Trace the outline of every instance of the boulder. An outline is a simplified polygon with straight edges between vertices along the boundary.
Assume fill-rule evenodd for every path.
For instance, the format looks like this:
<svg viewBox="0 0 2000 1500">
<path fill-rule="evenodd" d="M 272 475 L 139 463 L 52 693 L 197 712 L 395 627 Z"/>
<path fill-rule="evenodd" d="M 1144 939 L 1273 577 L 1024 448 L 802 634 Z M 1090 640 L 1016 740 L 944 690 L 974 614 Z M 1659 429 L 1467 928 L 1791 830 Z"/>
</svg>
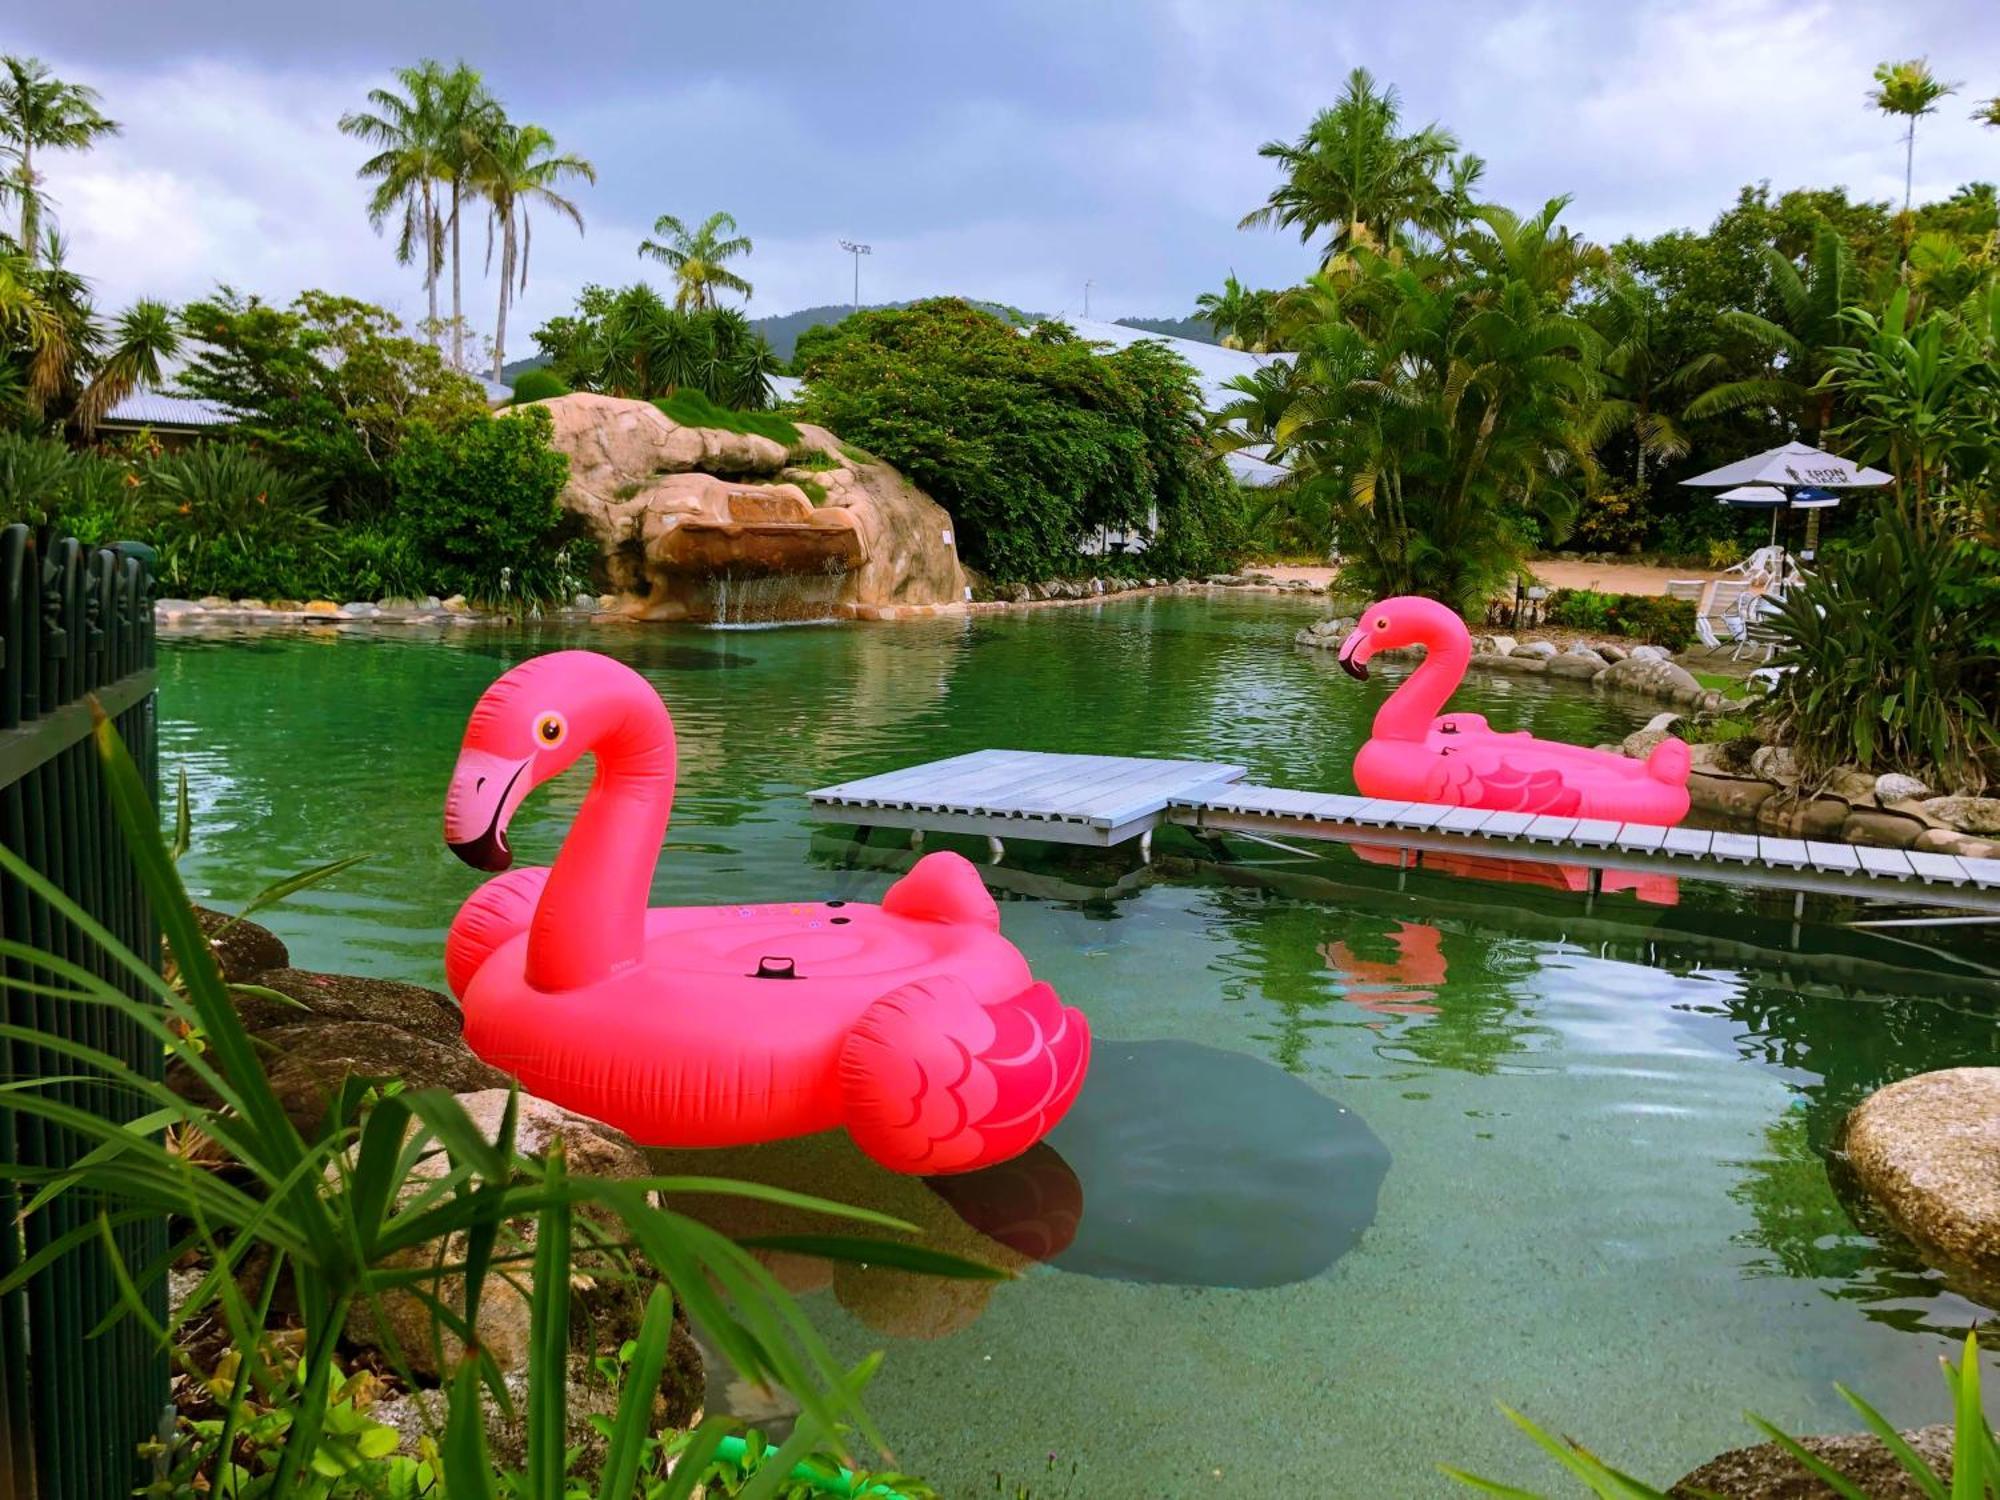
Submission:
<svg viewBox="0 0 2000 1500">
<path fill-rule="evenodd" d="M 1725 1452 L 1682 1478 L 1668 1491 L 1670 1500 L 1836 1500 L 1836 1494 L 1775 1442 Z M 1871 1433 L 1802 1437 L 1799 1445 L 1874 1500 L 1922 1500 L 1925 1492 L 1912 1481 L 1896 1457 Z M 1940 1424 L 1903 1432 L 1905 1440 L 1948 1486 L 1952 1478 L 1953 1429 Z"/>
<path fill-rule="evenodd" d="M 1493 671 L 1518 674 L 1545 673 L 1549 667 L 1549 661 L 1539 656 L 1516 653 L 1508 655 L 1475 654 L 1470 660 L 1470 665 Z"/>
<path fill-rule="evenodd" d="M 1688 784 L 1692 810 L 1744 822 L 1755 819 L 1760 807 L 1775 794 L 1776 788 L 1765 782 L 1696 772 L 1690 775 Z"/>
<path fill-rule="evenodd" d="M 1607 664 L 1593 653 L 1587 656 L 1568 653 L 1546 659 L 1547 675 L 1587 681 L 1593 679 L 1607 669 Z"/>
<path fill-rule="evenodd" d="M 1930 796 L 1932 790 L 1916 777 L 1899 773 L 1885 773 L 1876 777 L 1873 790 L 1877 799 L 1884 804 L 1908 800 L 1920 800 Z"/>
<path fill-rule="evenodd" d="M 1946 796 L 1927 799 L 1921 805 L 1922 812 L 1936 822 L 1967 833 L 1986 835 L 2000 835 L 2000 798 L 1961 796 Z"/>
<path fill-rule="evenodd" d="M 1532 640 L 1518 644 L 1509 655 L 1527 655 L 1541 658 L 1545 660 L 1557 656 L 1559 652 L 1555 644 L 1546 640 Z"/>
<path fill-rule="evenodd" d="M 1918 819 L 1875 808 L 1854 808 L 1841 826 L 1839 837 L 1847 843 L 1886 848 L 1907 848 L 1913 846 L 1917 838 L 1926 831 L 1925 825 Z"/>
<path fill-rule="evenodd" d="M 1970 858 L 2000 858 L 2000 841 L 1982 839 L 1953 830 L 1933 827 L 1921 832 L 1911 847 L 1919 851 L 1941 853 Z"/>
<path fill-rule="evenodd" d="M 1658 661 L 1672 661 L 1671 653 L 1664 648 L 1650 643 L 1643 643 L 1630 648 L 1627 654 L 1630 659 Z"/>
<path fill-rule="evenodd" d="M 286 1115 L 305 1133 L 317 1128 L 335 1091 L 348 1076 L 396 1079 L 412 1088 L 441 1087 L 456 1091 L 506 1087 L 507 1077 L 475 1057 L 455 1038 L 449 1042 L 430 1039 L 382 1022 L 309 1020 L 265 1029 L 257 1039 L 267 1055 L 267 1074 Z M 218 1101 L 197 1076 L 176 1060 L 167 1069 L 166 1082 L 181 1095 L 211 1106 Z"/>
<path fill-rule="evenodd" d="M 1876 1090 L 1850 1113 L 1843 1128 L 1842 1150 L 1855 1178 L 1889 1219 L 1958 1290 L 1989 1306 L 2000 1307 L 2000 1067 L 1964 1067 L 1917 1075 Z"/>
<path fill-rule="evenodd" d="M 1756 820 L 1759 831 L 1769 835 L 1822 841 L 1837 841 L 1850 814 L 1849 806 L 1840 799 L 1828 797 L 1800 798 L 1782 789 L 1776 789 L 1771 797 L 1757 805 Z"/>
<path fill-rule="evenodd" d="M 1754 753 L 1751 760 L 1751 769 L 1757 775 L 1784 786 L 1795 786 L 1801 778 L 1801 771 L 1794 754 L 1789 748 L 1781 746 L 1763 746 Z"/>
<path fill-rule="evenodd" d="M 253 1034 L 317 1021 L 378 1023 L 449 1046 L 459 1043 L 462 1019 L 457 1005 L 442 993 L 411 984 L 366 977 L 304 971 L 280 965 L 257 973 L 254 982 L 297 1003 L 291 1004 L 259 995 L 238 995 L 236 1010 Z"/>
<path fill-rule="evenodd" d="M 1618 747 L 1621 754 L 1634 759 L 1644 760 L 1658 744 L 1673 736 L 1666 730 L 1644 728 L 1627 735 Z"/>
<path fill-rule="evenodd" d="M 1615 642 L 1600 642 L 1593 648 L 1608 663 L 1614 663 L 1626 659 L 1630 654 L 1628 648 Z"/>
<path fill-rule="evenodd" d="M 381 610 L 377 604 L 367 601 L 353 601 L 341 605 L 339 612 L 342 617 L 351 618 L 369 618 L 380 614 Z"/>
<path fill-rule="evenodd" d="M 1646 730 L 1655 731 L 1678 732 L 1683 722 L 1683 716 L 1670 710 L 1656 714 L 1642 727 Z"/>
<path fill-rule="evenodd" d="M 1627 692 L 1691 705 L 1699 701 L 1703 691 L 1691 675 L 1669 659 L 1640 656 L 1636 651 L 1624 661 L 1608 666 L 1593 679 L 1593 685 L 1604 690 Z"/>
<path fill-rule="evenodd" d="M 303 612 L 309 615 L 335 617 L 340 614 L 340 606 L 331 600 L 317 600 L 306 601 L 303 607 Z"/>
<path fill-rule="evenodd" d="M 571 1342 L 578 1354 L 615 1353 L 624 1341 L 636 1335 L 652 1282 L 649 1275 L 626 1275 L 610 1252 L 588 1247 L 579 1234 L 573 1260 Z M 646 1157 L 632 1141 L 615 1130 L 530 1096 L 520 1097 L 515 1146 L 526 1155 L 544 1154 L 560 1139 L 569 1171 L 574 1175 L 616 1178 L 643 1177 L 651 1172 Z M 345 1335 L 351 1343 L 380 1349 L 391 1334 L 417 1375 L 439 1379 L 464 1350 L 450 1332 L 438 1331 L 442 1349 L 433 1348 L 433 1310 L 416 1292 L 390 1292 L 351 1311 Z M 480 1343 L 503 1372 L 526 1370 L 530 1343 L 531 1266 L 522 1263 L 489 1278 L 482 1295 L 476 1328 Z M 458 1096 L 472 1122 L 489 1139 L 496 1139 L 509 1091 L 497 1086 Z M 462 1237 L 453 1236 L 442 1246 L 426 1245 L 398 1258 L 399 1263 L 420 1266 L 463 1259 Z M 462 1312 L 463 1278 L 446 1275 L 424 1283 L 423 1291 Z M 442 1175 L 449 1165 L 440 1150 L 421 1161 L 405 1189 L 406 1195 L 421 1191 L 424 1180 Z M 526 1217 L 509 1224 L 516 1251 L 532 1250 L 536 1225 Z M 595 1209 L 580 1208 L 579 1218 L 595 1217 L 608 1234 L 615 1233 L 615 1220 Z"/>
<path fill-rule="evenodd" d="M 247 982 L 267 969 L 281 968 L 289 964 L 289 953 L 284 943 L 268 929 L 252 921 L 241 920 L 211 909 L 196 907 L 195 914 L 217 960 L 224 980 L 233 983 Z"/>
<path fill-rule="evenodd" d="M 1610 659 L 1599 650 L 1584 642 L 1578 641 L 1570 644 L 1562 654 L 1566 656 L 1585 660 L 1600 668 L 1609 664 Z"/>
<path fill-rule="evenodd" d="M 951 516 L 885 464 L 853 457 L 829 431 L 804 424 L 792 449 L 766 437 L 681 426 L 649 403 L 580 393 L 544 401 L 555 423 L 553 444 L 571 460 L 562 503 L 581 518 L 599 546 L 602 569 L 624 613 L 651 620 L 808 618 L 853 608 L 961 603 L 966 586 Z"/>
</svg>

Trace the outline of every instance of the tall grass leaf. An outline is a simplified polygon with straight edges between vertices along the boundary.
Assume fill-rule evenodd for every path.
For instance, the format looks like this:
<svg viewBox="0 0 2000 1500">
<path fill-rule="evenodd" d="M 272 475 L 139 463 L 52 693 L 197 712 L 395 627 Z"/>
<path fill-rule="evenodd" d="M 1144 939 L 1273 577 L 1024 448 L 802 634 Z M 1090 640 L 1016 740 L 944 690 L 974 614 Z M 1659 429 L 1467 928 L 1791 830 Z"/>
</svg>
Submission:
<svg viewBox="0 0 2000 1500">
<path fill-rule="evenodd" d="M 802 1414 L 785 1442 L 774 1451 L 765 1455 L 761 1464 L 737 1493 L 736 1500 L 770 1500 L 790 1481 L 794 1467 L 811 1455 L 822 1436 L 822 1428 L 810 1415 Z"/>
<path fill-rule="evenodd" d="M 1608 1500 L 1667 1500 L 1661 1492 L 1610 1469 L 1599 1460 L 1570 1441 L 1552 1436 L 1523 1414 L 1503 1405 L 1501 1411 L 1558 1463 L 1590 1488 L 1592 1493 Z"/>
<path fill-rule="evenodd" d="M 649 1296 L 631 1358 L 627 1366 L 597 1492 L 599 1500 L 629 1500 L 652 1421 L 653 1404 L 670 1345 L 674 1303 L 668 1287 L 656 1285 Z"/>
<path fill-rule="evenodd" d="M 529 1390 L 526 1444 L 530 1494 L 554 1496 L 561 1493 L 566 1467 L 567 1400 L 571 1258 L 571 1217 L 569 1200 L 561 1194 L 567 1171 L 561 1138 L 552 1140 L 543 1168 L 553 1196 L 537 1222 L 533 1293 L 530 1303 Z"/>
<path fill-rule="evenodd" d="M 2000 1474 L 1988 1475 L 1984 1461 L 1992 1446 L 1992 1430 L 1985 1420 L 1980 1390 L 1979 1351 L 1975 1332 L 1968 1332 L 1960 1365 L 1954 1374 L 1947 1360 L 1944 1367 L 1955 1396 L 1954 1470 L 1951 1500 L 1984 1500 L 1989 1476 L 2000 1481 Z"/>
<path fill-rule="evenodd" d="M 447 1417 L 441 1455 L 446 1490 L 452 1500 L 497 1500 L 493 1468 L 489 1457 L 482 1404 L 483 1388 L 478 1362 L 470 1356 L 460 1360 L 449 1389 Z M 535 1500 L 546 1500 L 539 1493 Z M 561 1496 L 559 1488 L 552 1496 Z"/>
<path fill-rule="evenodd" d="M 1438 1468 L 1442 1473 L 1460 1483 L 1486 1494 L 1500 1497 L 1504 1500 L 1546 1500 L 1546 1497 L 1536 1492 L 1486 1479 L 1448 1465 L 1439 1464 Z"/>
<path fill-rule="evenodd" d="M 371 854 L 364 853 L 340 858 L 296 873 L 266 887 L 251 897 L 242 910 L 224 924 L 224 929 L 299 892 L 320 884 L 372 858 Z"/>
<path fill-rule="evenodd" d="M 191 807 L 186 769 L 184 765 L 177 769 L 177 795 L 174 839 L 169 849 L 169 857 L 177 865 L 191 848 Z"/>
<path fill-rule="evenodd" d="M 1837 1382 L 1834 1389 L 1857 1411 L 1868 1429 L 1896 1459 L 1927 1500 L 1948 1500 L 1946 1489 L 1930 1466 L 1872 1404 Z"/>
</svg>

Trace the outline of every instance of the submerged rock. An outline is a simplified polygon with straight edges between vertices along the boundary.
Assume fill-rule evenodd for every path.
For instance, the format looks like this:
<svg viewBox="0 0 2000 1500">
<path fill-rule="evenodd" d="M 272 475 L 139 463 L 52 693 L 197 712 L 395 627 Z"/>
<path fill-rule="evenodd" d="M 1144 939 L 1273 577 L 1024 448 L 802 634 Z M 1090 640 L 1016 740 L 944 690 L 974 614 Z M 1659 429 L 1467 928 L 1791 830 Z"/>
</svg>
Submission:
<svg viewBox="0 0 2000 1500">
<path fill-rule="evenodd" d="M 279 966 L 258 972 L 254 983 L 297 1003 L 291 1004 L 259 995 L 238 995 L 237 1012 L 252 1033 L 315 1022 L 376 1022 L 439 1043 L 458 1044 L 462 1020 L 457 1006 L 443 994 L 416 985 L 367 977 L 314 972 Z"/>
<path fill-rule="evenodd" d="M 285 944 L 267 928 L 252 921 L 241 920 L 208 908 L 195 907 L 195 914 L 216 958 L 224 980 L 233 983 L 246 982 L 266 970 L 289 965 L 289 954 Z"/>
<path fill-rule="evenodd" d="M 1607 690 L 1630 692 L 1690 705 L 1697 703 L 1703 694 L 1700 686 L 1690 674 L 1672 661 L 1643 655 L 1636 650 L 1624 660 L 1610 665 L 1593 678 L 1593 686 Z"/>
<path fill-rule="evenodd" d="M 1990 1306 L 2000 1307 L 2000 1067 L 1967 1067 L 1916 1075 L 1877 1090 L 1851 1112 L 1844 1125 L 1842 1149 L 1856 1180 L 1929 1263 L 1941 1270 L 1957 1289 Z"/>
<path fill-rule="evenodd" d="M 1837 1500 L 1837 1494 L 1774 1442 L 1726 1452 L 1683 1477 L 1669 1491 L 1670 1500 L 1699 1500 L 1715 1496 L 1722 1500 Z M 1896 1457 L 1871 1433 L 1801 1437 L 1801 1446 L 1875 1500 L 1922 1500 L 1925 1492 L 1908 1475 Z M 1953 1432 L 1950 1426 L 1940 1424 L 1904 1432 L 1902 1436 L 1948 1486 L 1953 1476 Z"/>
</svg>

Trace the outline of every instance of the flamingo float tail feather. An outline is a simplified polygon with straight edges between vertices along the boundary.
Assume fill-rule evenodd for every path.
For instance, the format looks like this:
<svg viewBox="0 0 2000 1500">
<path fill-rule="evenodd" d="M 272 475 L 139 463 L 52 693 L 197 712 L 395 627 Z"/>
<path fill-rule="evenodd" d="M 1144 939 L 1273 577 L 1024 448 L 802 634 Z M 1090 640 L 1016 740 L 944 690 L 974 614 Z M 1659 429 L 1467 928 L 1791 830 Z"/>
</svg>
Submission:
<svg viewBox="0 0 2000 1500">
<path fill-rule="evenodd" d="M 453 920 L 446 940 L 446 973 L 448 988 L 456 998 L 463 1000 L 472 979 L 497 947 L 529 927 L 551 872 L 548 867 L 525 867 L 511 870 L 483 883 L 465 902 Z"/>
<path fill-rule="evenodd" d="M 966 1172 L 1004 1161 L 1025 1151 L 1058 1123 L 1075 1099 L 1087 1070 L 1090 1048 L 1088 1023 L 1046 984 L 1038 983 L 1002 1000 L 981 1004 L 958 979 L 939 977 L 907 984 L 878 999 L 858 1018 L 841 1048 L 839 1071 L 847 1129 L 864 1152 L 891 1170 L 932 1175 Z"/>
<path fill-rule="evenodd" d="M 1691 773 L 1691 750 L 1685 742 L 1677 738 L 1667 738 L 1658 743 L 1649 754 L 1646 761 L 1647 772 L 1655 779 L 1669 786 L 1686 786 Z"/>
</svg>

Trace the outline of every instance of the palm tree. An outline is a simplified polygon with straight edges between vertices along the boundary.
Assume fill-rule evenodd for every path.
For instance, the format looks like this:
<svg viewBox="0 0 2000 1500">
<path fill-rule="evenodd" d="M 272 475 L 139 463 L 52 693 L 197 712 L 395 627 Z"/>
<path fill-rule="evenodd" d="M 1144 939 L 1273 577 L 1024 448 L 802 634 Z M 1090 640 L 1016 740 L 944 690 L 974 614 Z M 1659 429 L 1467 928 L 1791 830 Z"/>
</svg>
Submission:
<svg viewBox="0 0 2000 1500">
<path fill-rule="evenodd" d="M 178 352 L 180 342 L 175 310 L 168 303 L 144 298 L 119 315 L 114 324 L 110 339 L 94 374 L 77 401 L 74 418 L 85 435 L 91 434 L 105 414 L 133 391 L 164 383 L 164 363 Z"/>
<path fill-rule="evenodd" d="M 725 289 L 749 297 L 753 288 L 746 280 L 727 269 L 725 261 L 751 253 L 753 246 L 749 238 L 738 235 L 736 222 L 728 212 L 716 211 L 692 231 L 676 216 L 663 214 L 655 223 L 653 233 L 667 238 L 665 243 L 649 238 L 639 244 L 638 255 L 661 261 L 673 271 L 677 283 L 675 307 L 684 310 L 705 310 L 715 306 L 715 288 Z"/>
<path fill-rule="evenodd" d="M 1817 442 L 1832 420 L 1835 392 L 1821 378 L 1831 366 L 1831 351 L 1853 341 L 1843 314 L 1860 299 L 1860 279 L 1851 250 L 1834 227 L 1821 222 L 1802 267 L 1773 247 L 1763 251 L 1776 313 L 1771 319 L 1742 309 L 1722 313 L 1721 324 L 1745 337 L 1766 359 L 1766 369 L 1753 377 L 1726 380 L 1704 391 L 1688 405 L 1686 416 L 1699 419 L 1746 407 L 1763 406 L 1797 422 L 1810 441 Z M 1690 379 L 1710 372 L 1720 364 L 1720 356 L 1712 354 L 1689 365 Z"/>
<path fill-rule="evenodd" d="M 367 111 L 345 113 L 338 122 L 341 132 L 381 148 L 358 169 L 357 176 L 377 183 L 369 204 L 369 220 L 378 233 L 393 213 L 402 215 L 395 249 L 398 264 L 408 264 L 422 255 L 427 303 L 426 332 L 434 348 L 439 342 L 437 279 L 443 263 L 444 229 L 435 201 L 434 185 L 450 175 L 440 146 L 439 103 L 444 74 L 437 62 L 426 59 L 395 74 L 403 92 L 386 89 L 370 90 Z"/>
<path fill-rule="evenodd" d="M 1674 366 L 1667 352 L 1663 302 L 1656 290 L 1626 272 L 1620 272 L 1591 306 L 1589 316 L 1605 344 L 1602 363 L 1606 391 L 1596 410 L 1603 435 L 1629 428 L 1636 448 L 1635 484 L 1646 486 L 1648 459 L 1674 460 L 1689 451 L 1689 436 L 1662 404 L 1686 378 L 1686 368 Z"/>
<path fill-rule="evenodd" d="M 1379 90 L 1366 68 L 1353 69 L 1339 102 L 1320 113 L 1295 143 L 1267 142 L 1258 154 L 1281 165 L 1286 179 L 1270 193 L 1264 205 L 1243 218 L 1239 227 L 1297 228 L 1302 242 L 1330 229 L 1323 264 L 1361 247 L 1386 249 L 1407 226 L 1437 234 L 1447 210 L 1447 195 L 1437 179 L 1450 168 L 1459 147 L 1455 136 L 1433 123 L 1409 135 L 1400 133 L 1400 103 L 1394 87 Z"/>
<path fill-rule="evenodd" d="M 24 415 L 37 423 L 51 413 L 68 416 L 88 436 L 105 412 L 137 387 L 162 383 L 165 362 L 177 352 L 179 340 L 174 310 L 162 302 L 142 299 L 118 317 L 108 337 L 96 319 L 85 279 L 67 269 L 61 238 L 52 233 L 44 237 L 45 257 L 37 264 L 11 246 L 0 251 L 0 390 L 5 404 L 19 407 Z"/>
<path fill-rule="evenodd" d="M 1194 317 L 1208 323 L 1224 347 L 1265 352 L 1271 344 L 1277 295 L 1267 290 L 1252 290 L 1241 283 L 1232 272 L 1227 276 L 1222 293 L 1202 293 L 1196 300 Z"/>
<path fill-rule="evenodd" d="M 446 220 L 452 273 L 452 365 L 465 370 L 461 259 L 461 211 L 493 142 L 506 124 L 498 101 L 486 90 L 482 77 L 461 61 L 441 77 L 437 100 L 438 146 L 449 189 L 449 212 Z"/>
<path fill-rule="evenodd" d="M 1991 128 L 2000 128 L 2000 95 L 1981 102 L 1970 117 L 1975 121 Z"/>
<path fill-rule="evenodd" d="M 1906 136 L 1906 185 L 1904 213 L 1910 213 L 1913 183 L 1914 136 L 1917 119 L 1935 111 L 1941 99 L 1955 92 L 1959 85 L 1941 83 L 1932 73 L 1925 58 L 1880 63 L 1873 74 L 1879 87 L 1868 95 L 1871 102 L 1885 114 L 1905 117 L 1908 121 Z"/>
<path fill-rule="evenodd" d="M 489 205 L 489 259 L 491 227 L 498 225 L 500 241 L 500 287 L 493 346 L 493 379 L 502 379 L 508 316 L 518 272 L 519 287 L 525 290 L 531 244 L 530 207 L 538 203 L 572 222 L 583 233 L 583 219 L 575 203 L 555 191 L 555 184 L 575 176 L 594 183 L 597 175 L 592 164 L 578 155 L 557 155 L 553 135 L 543 127 L 505 125 L 490 143 L 475 184 Z"/>
<path fill-rule="evenodd" d="M 86 149 L 101 137 L 119 132 L 120 125 L 98 112 L 96 90 L 56 79 L 39 59 L 10 55 L 0 58 L 0 144 L 16 161 L 1 190 L 14 193 L 20 200 L 19 247 L 31 266 L 37 263 L 43 200 L 33 158 L 36 149 L 61 150 Z"/>
</svg>

